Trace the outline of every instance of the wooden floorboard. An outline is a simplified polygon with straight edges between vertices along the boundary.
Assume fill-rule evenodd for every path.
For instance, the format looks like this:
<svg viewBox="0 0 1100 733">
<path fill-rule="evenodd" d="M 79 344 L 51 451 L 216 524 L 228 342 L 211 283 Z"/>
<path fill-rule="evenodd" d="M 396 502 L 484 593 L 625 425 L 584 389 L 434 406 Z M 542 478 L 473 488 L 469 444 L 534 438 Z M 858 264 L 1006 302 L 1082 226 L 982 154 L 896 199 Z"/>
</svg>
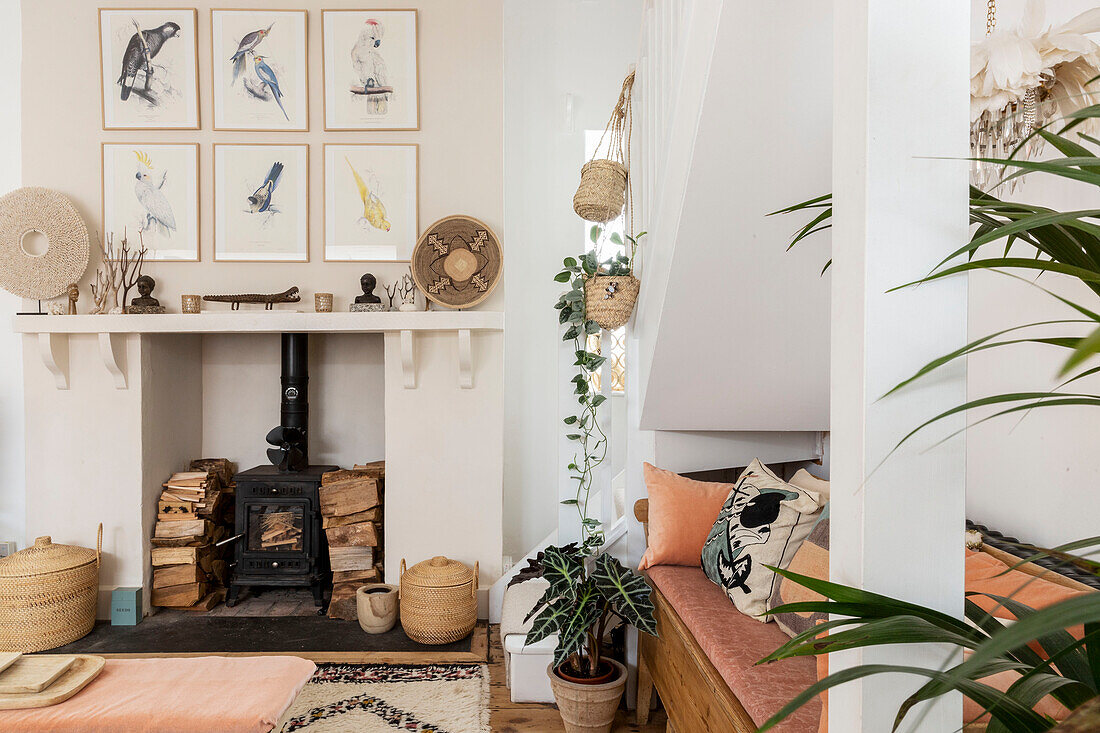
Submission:
<svg viewBox="0 0 1100 733">
<path fill-rule="evenodd" d="M 499 626 L 493 625 L 490 630 L 490 636 L 491 726 L 493 733 L 564 733 L 564 728 L 556 706 L 547 704 L 526 704 L 512 703 L 505 679 L 502 644 L 499 633 Z M 639 727 L 634 723 L 634 713 L 620 708 L 612 733 L 663 733 L 666 729 L 666 717 L 663 710 L 654 711 L 647 726 Z"/>
</svg>

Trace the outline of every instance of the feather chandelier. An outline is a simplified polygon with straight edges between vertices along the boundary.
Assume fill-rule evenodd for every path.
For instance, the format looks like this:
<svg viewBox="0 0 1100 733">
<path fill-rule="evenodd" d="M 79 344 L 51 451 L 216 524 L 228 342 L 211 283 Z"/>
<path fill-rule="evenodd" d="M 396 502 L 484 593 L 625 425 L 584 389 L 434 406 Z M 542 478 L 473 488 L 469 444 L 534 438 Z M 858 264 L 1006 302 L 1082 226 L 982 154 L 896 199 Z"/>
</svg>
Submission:
<svg viewBox="0 0 1100 733">
<path fill-rule="evenodd" d="M 1027 139 L 1035 129 L 1086 106 L 1100 102 L 1100 81 L 1088 86 L 1100 73 L 1100 47 L 1086 35 L 1100 32 L 1100 8 L 1091 9 L 1058 26 L 1044 26 L 1046 13 L 1045 0 L 1028 0 L 1021 22 L 1015 30 L 1001 30 L 996 27 L 996 0 L 988 0 L 986 37 L 973 45 L 971 53 L 971 117 L 970 150 L 973 158 L 1008 157 L 1022 142 L 1025 145 L 1015 157 L 1029 159 L 1038 154 L 1042 141 L 1038 138 Z M 970 174 L 971 184 L 985 191 L 999 183 L 1003 168 L 973 161 Z M 1086 120 L 1084 129 L 1095 133 L 1097 119 Z M 1015 178 L 1008 183 L 1010 191 L 1022 178 Z"/>
</svg>

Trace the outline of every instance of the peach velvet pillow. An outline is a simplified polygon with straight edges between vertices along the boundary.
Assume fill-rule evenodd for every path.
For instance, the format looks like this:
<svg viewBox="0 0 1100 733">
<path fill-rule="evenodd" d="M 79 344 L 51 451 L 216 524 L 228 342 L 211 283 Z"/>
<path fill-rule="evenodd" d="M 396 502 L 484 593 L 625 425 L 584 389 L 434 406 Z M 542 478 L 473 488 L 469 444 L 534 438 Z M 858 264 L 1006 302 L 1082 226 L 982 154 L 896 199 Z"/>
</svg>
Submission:
<svg viewBox="0 0 1100 733">
<path fill-rule="evenodd" d="M 648 547 L 639 566 L 641 570 L 658 565 L 700 566 L 700 557 L 703 545 L 733 485 L 724 483 L 696 481 L 645 463 L 644 476 L 649 498 Z"/>
</svg>

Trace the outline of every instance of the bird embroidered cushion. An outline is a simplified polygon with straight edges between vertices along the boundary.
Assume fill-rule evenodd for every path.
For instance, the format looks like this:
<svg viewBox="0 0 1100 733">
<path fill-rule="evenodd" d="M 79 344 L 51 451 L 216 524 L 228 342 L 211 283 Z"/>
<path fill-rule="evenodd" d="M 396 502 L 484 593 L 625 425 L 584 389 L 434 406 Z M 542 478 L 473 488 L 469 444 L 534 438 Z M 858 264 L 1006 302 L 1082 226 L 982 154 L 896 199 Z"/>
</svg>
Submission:
<svg viewBox="0 0 1100 733">
<path fill-rule="evenodd" d="M 703 545 L 726 498 L 733 486 L 728 483 L 697 481 L 645 463 L 643 473 L 648 495 L 648 546 L 641 562 L 640 571 L 658 565 L 675 565 L 698 566 Z"/>
<path fill-rule="evenodd" d="M 702 567 L 708 578 L 723 588 L 738 610 L 763 622 L 770 620 L 765 614 L 779 577 L 766 566 L 785 567 L 812 529 L 826 500 L 820 493 L 799 487 L 782 480 L 756 458 L 741 475 L 730 491 L 704 544 L 701 554 Z"/>
</svg>

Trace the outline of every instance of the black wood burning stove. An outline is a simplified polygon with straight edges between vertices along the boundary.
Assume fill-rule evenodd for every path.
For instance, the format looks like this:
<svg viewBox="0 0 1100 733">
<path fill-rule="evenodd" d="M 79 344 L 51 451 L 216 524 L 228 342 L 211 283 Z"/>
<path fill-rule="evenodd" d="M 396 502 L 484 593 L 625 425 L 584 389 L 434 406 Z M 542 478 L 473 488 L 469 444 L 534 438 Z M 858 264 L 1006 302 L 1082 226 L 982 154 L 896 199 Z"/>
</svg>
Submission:
<svg viewBox="0 0 1100 733">
<path fill-rule="evenodd" d="M 312 590 L 316 605 L 322 608 L 329 577 L 327 544 L 321 521 L 319 494 L 322 473 L 337 470 L 338 466 L 311 466 L 308 462 L 308 335 L 289 333 L 282 335 L 281 424 L 268 433 L 267 439 L 274 447 L 267 451 L 273 465 L 253 468 L 236 474 L 235 535 L 235 562 L 226 600 L 228 606 L 236 605 L 241 588 L 255 586 L 309 586 Z"/>
</svg>

